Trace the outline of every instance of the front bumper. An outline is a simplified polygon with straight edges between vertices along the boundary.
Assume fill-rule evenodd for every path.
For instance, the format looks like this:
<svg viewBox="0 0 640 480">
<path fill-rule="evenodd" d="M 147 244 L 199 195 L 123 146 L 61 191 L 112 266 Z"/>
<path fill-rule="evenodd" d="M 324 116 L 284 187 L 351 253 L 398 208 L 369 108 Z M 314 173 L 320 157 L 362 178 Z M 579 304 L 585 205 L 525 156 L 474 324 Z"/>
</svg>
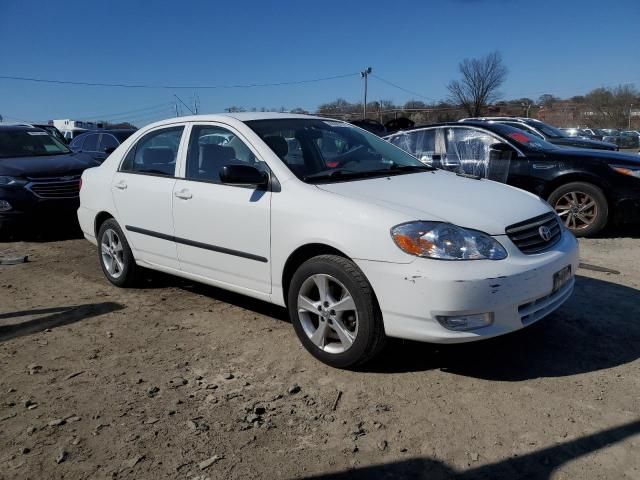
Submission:
<svg viewBox="0 0 640 480">
<path fill-rule="evenodd" d="M 0 188 L 0 200 L 4 200 L 10 203 L 12 208 L 10 210 L 0 212 L 0 225 L 23 223 L 44 219 L 73 218 L 73 215 L 79 204 L 79 197 L 69 198 L 39 198 L 30 191 L 24 188 Z"/>
<path fill-rule="evenodd" d="M 578 265 L 578 245 L 575 236 L 564 230 L 561 240 L 550 250 L 541 254 L 525 255 L 505 236 L 497 237 L 510 254 L 504 261 L 442 261 L 419 258 L 408 264 L 399 264 L 361 260 L 356 261 L 371 283 L 382 311 L 385 331 L 388 336 L 399 338 L 437 343 L 461 343 L 493 337 L 517 330 L 536 322 L 557 308 L 569 298 L 573 290 L 574 282 L 573 278 L 553 294 L 553 275 L 570 264 L 574 275 Z M 479 314 L 491 312 L 494 320 L 491 325 L 470 331 L 456 331 L 445 328 L 436 320 L 436 316 L 446 316 Z"/>
</svg>

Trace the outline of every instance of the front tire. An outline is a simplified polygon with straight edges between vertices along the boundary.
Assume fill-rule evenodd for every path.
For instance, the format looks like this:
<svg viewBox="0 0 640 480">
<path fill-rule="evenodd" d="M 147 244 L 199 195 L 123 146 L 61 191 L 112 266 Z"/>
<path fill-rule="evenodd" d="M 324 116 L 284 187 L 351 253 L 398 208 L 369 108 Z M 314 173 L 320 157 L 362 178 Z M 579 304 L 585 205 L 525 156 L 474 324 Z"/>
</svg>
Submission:
<svg viewBox="0 0 640 480">
<path fill-rule="evenodd" d="M 124 234 L 115 219 L 112 218 L 105 221 L 100 227 L 98 234 L 98 251 L 100 263 L 103 271 L 108 280 L 113 284 L 119 287 L 129 287 L 134 285 L 139 280 L 139 270 Z"/>
<path fill-rule="evenodd" d="M 384 331 L 381 313 L 371 286 L 361 270 L 351 260 L 335 255 L 321 255 L 310 259 L 301 265 L 293 276 L 288 293 L 288 304 L 290 319 L 299 338 L 305 348 L 318 359 L 331 366 L 341 368 L 352 368 L 363 364 L 370 360 L 383 348 L 386 338 Z"/>
<path fill-rule="evenodd" d="M 601 231 L 607 224 L 609 212 L 607 199 L 601 189 L 593 184 L 582 182 L 573 182 L 558 187 L 549 197 L 548 202 L 554 209 L 566 227 L 577 237 L 586 237 L 594 235 Z"/>
</svg>

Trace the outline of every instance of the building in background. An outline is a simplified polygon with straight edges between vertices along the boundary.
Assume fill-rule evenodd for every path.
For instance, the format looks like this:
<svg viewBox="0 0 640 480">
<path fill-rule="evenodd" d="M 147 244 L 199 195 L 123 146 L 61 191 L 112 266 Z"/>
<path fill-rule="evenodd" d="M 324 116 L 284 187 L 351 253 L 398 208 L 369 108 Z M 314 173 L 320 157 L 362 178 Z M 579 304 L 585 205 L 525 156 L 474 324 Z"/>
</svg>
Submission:
<svg viewBox="0 0 640 480">
<path fill-rule="evenodd" d="M 99 122 L 98 123 L 94 122 L 66 119 L 57 119 L 49 121 L 49 123 L 56 127 L 68 141 L 80 134 L 89 131 L 97 130 L 103 128 L 103 124 Z"/>
</svg>

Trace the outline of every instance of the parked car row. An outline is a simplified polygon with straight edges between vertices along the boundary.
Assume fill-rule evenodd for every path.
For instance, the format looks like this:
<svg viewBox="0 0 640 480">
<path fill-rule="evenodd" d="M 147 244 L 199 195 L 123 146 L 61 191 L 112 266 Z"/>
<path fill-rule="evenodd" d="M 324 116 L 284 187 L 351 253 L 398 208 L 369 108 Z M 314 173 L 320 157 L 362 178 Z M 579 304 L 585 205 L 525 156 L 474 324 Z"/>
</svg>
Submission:
<svg viewBox="0 0 640 480">
<path fill-rule="evenodd" d="M 536 119 L 516 117 L 483 117 L 481 118 L 469 118 L 460 120 L 460 122 L 472 122 L 483 121 L 491 123 L 498 123 L 511 126 L 518 129 L 523 130 L 536 137 L 558 146 L 607 150 L 619 150 L 619 147 L 614 143 L 600 141 L 567 135 L 563 131 L 541 121 Z"/>
<path fill-rule="evenodd" d="M 626 149 L 640 148 L 640 131 L 633 130 L 623 131 L 608 129 L 573 128 L 563 128 L 562 131 L 567 135 L 571 137 L 578 137 L 599 140 L 603 140 L 607 142 L 616 144 L 619 148 Z"/>
<path fill-rule="evenodd" d="M 122 288 L 136 283 L 144 267 L 220 287 L 286 307 L 299 339 L 310 353 L 329 365 L 348 368 L 367 362 L 381 350 L 387 337 L 442 343 L 455 343 L 486 339 L 526 327 L 560 307 L 571 296 L 578 259 L 576 235 L 593 235 L 615 218 L 627 220 L 640 212 L 640 159 L 613 151 L 559 147 L 525 130 L 499 121 L 475 120 L 438 124 L 401 131 L 383 138 L 348 123 L 304 114 L 241 113 L 176 118 L 153 124 L 122 138 L 109 131 L 87 133 L 74 152 L 43 129 L 24 126 L 0 127 L 0 223 L 42 214 L 61 215 L 74 209 L 85 237 L 95 245 L 103 272 L 110 282 Z M 106 152 L 110 134 L 119 144 L 103 162 L 93 154 Z"/>
</svg>

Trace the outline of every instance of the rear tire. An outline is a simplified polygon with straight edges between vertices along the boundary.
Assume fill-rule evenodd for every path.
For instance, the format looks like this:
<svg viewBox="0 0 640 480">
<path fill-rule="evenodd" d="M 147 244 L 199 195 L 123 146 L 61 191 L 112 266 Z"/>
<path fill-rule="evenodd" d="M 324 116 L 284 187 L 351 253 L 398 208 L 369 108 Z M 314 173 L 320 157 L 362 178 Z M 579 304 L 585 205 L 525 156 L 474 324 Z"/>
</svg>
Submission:
<svg viewBox="0 0 640 480">
<path fill-rule="evenodd" d="M 547 202 L 552 206 L 566 227 L 570 229 L 576 237 L 586 237 L 595 235 L 603 229 L 607 224 L 609 212 L 607 199 L 601 189 L 593 184 L 582 182 L 572 182 L 561 186 L 551 193 Z"/>
<path fill-rule="evenodd" d="M 381 312 L 372 289 L 364 274 L 351 260 L 335 255 L 322 255 L 311 258 L 300 266 L 293 276 L 288 293 L 288 304 L 290 319 L 299 338 L 305 348 L 314 356 L 324 363 L 337 368 L 353 368 L 368 362 L 382 350 L 386 342 Z"/>
<path fill-rule="evenodd" d="M 137 265 L 125 236 L 115 219 L 111 218 L 100 225 L 97 239 L 98 241 L 98 255 L 103 272 L 109 281 L 116 286 L 124 288 L 133 286 L 138 282 L 140 275 L 140 269 Z"/>
</svg>

